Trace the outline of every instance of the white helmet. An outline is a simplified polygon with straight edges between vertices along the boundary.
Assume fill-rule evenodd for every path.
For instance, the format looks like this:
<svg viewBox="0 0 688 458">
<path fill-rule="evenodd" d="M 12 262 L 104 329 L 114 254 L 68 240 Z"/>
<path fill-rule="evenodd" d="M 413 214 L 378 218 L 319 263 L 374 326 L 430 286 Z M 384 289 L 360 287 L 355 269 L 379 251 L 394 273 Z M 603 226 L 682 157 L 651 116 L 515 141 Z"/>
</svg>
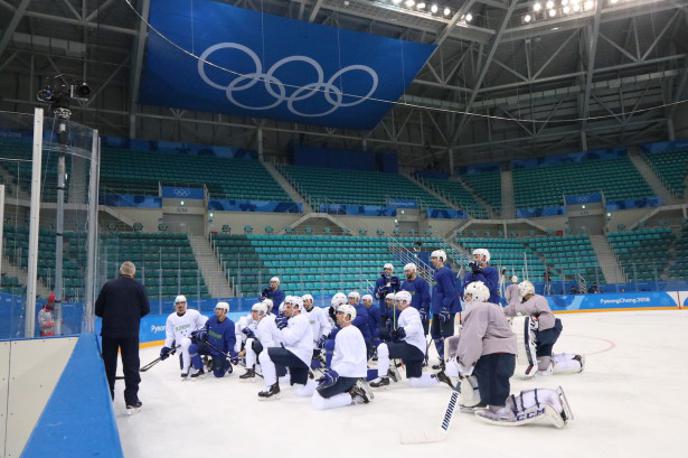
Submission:
<svg viewBox="0 0 688 458">
<path fill-rule="evenodd" d="M 280 284 L 280 280 L 279 277 L 275 276 L 270 279 L 270 282 L 275 282 L 279 284 Z"/>
<path fill-rule="evenodd" d="M 266 305 L 268 311 L 270 311 L 273 309 L 274 305 L 273 300 L 268 298 L 264 299 L 263 299 L 262 303 Z"/>
<path fill-rule="evenodd" d="M 533 295 L 535 294 L 535 290 L 534 286 L 530 281 L 526 280 L 525 280 L 518 284 L 519 294 L 521 298 L 522 298 L 529 294 Z"/>
<path fill-rule="evenodd" d="M 286 295 L 284 300 L 284 304 L 289 304 L 287 303 L 293 304 L 294 302 L 295 297 L 296 296 Z"/>
<path fill-rule="evenodd" d="M 483 248 L 479 248 L 472 251 L 473 256 L 478 255 L 482 258 L 484 255 L 485 259 L 485 263 L 490 261 L 490 254 L 489 250 Z"/>
<path fill-rule="evenodd" d="M 187 302 L 187 300 L 185 296 L 183 295 L 178 295 L 175 300 L 175 304 L 182 302 Z"/>
<path fill-rule="evenodd" d="M 315 300 L 311 294 L 306 294 L 300 297 L 304 301 L 308 300 L 313 301 Z"/>
<path fill-rule="evenodd" d="M 347 298 L 343 293 L 339 292 L 338 291 L 331 299 L 331 305 L 336 308 L 337 307 L 342 304 L 347 303 Z"/>
<path fill-rule="evenodd" d="M 228 303 L 223 301 L 222 302 L 218 302 L 215 307 L 215 309 L 222 309 L 228 312 L 230 308 Z"/>
<path fill-rule="evenodd" d="M 511 282 L 514 283 L 518 283 L 518 276 L 514 275 L 511 278 Z"/>
<path fill-rule="evenodd" d="M 292 305 L 294 308 L 298 308 L 299 310 L 303 310 L 303 299 L 300 297 L 296 296 L 292 296 Z"/>
<path fill-rule="evenodd" d="M 251 310 L 254 311 L 258 312 L 263 315 L 264 315 L 268 312 L 268 307 L 266 303 L 264 302 L 259 302 L 254 304 L 253 303 Z"/>
<path fill-rule="evenodd" d="M 463 298 L 465 302 L 488 302 L 490 296 L 490 292 L 487 286 L 481 281 L 475 281 L 477 282 L 472 282 L 467 285 L 464 290 L 464 296 Z"/>
<path fill-rule="evenodd" d="M 373 296 L 369 294 L 364 294 L 361 299 L 363 302 L 368 301 L 373 302 Z"/>
<path fill-rule="evenodd" d="M 347 297 L 350 299 L 350 298 L 354 298 L 358 303 L 360 300 L 360 293 L 357 291 L 353 291 L 349 292 Z"/>
<path fill-rule="evenodd" d="M 404 266 L 404 272 L 409 271 L 415 272 L 417 271 L 417 267 L 415 263 L 409 263 Z"/>
<path fill-rule="evenodd" d="M 412 298 L 411 294 L 407 291 L 400 291 L 395 294 L 395 297 L 394 297 L 396 301 L 406 302 L 410 305 Z"/>
<path fill-rule="evenodd" d="M 442 260 L 442 262 L 445 262 L 447 260 L 447 256 L 445 251 L 443 250 L 436 250 L 431 253 L 431 258 L 437 258 Z"/>
<path fill-rule="evenodd" d="M 394 269 L 394 266 L 390 263 L 385 263 L 383 267 L 383 269 L 390 269 L 393 273 Z"/>
<path fill-rule="evenodd" d="M 339 313 L 343 313 L 350 316 L 351 321 L 352 321 L 356 318 L 357 314 L 356 309 L 354 306 L 344 303 L 346 304 L 341 304 L 336 308 L 336 312 Z"/>
<path fill-rule="evenodd" d="M 385 296 L 385 300 L 387 300 L 389 299 L 393 301 L 395 298 L 395 293 L 389 293 Z"/>
</svg>

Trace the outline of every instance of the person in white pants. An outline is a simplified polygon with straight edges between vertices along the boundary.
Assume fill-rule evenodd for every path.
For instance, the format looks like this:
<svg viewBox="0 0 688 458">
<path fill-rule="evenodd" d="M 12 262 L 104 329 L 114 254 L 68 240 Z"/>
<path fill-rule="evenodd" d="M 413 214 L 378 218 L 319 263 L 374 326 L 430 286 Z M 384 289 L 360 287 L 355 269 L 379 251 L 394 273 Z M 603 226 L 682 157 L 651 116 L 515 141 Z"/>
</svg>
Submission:
<svg viewBox="0 0 688 458">
<path fill-rule="evenodd" d="M 166 321 L 166 336 L 164 345 L 160 352 L 161 359 L 166 359 L 173 351 L 173 345 L 179 346 L 182 362 L 182 369 L 181 378 L 188 378 L 191 361 L 189 350 L 191 343 L 190 337 L 191 333 L 204 327 L 207 318 L 194 309 L 187 309 L 187 298 L 183 295 L 178 295 L 175 300 L 175 311 L 169 315 Z"/>
<path fill-rule="evenodd" d="M 281 337 L 274 320 L 268 314 L 268 306 L 263 302 L 253 304 L 251 312 L 251 320 L 256 324 L 255 328 L 247 327 L 243 329 L 242 333 L 246 338 L 245 348 L 246 368 L 246 372 L 239 377 L 242 380 L 254 380 L 256 376 L 256 365 L 258 357 L 266 348 L 278 346 L 281 342 Z"/>
</svg>

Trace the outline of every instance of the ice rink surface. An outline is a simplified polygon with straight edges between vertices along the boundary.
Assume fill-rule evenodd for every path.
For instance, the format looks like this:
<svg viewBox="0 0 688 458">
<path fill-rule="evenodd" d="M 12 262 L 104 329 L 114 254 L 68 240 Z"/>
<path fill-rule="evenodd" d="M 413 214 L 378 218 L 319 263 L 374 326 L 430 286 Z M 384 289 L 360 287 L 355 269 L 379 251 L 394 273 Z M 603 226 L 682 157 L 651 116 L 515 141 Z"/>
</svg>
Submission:
<svg viewBox="0 0 688 458">
<path fill-rule="evenodd" d="M 370 404 L 325 411 L 312 410 L 309 398 L 297 398 L 290 387 L 282 385 L 282 399 L 259 402 L 256 395 L 263 383 L 241 383 L 237 376 L 244 371 L 238 367 L 230 377 L 219 379 L 207 375 L 199 380 L 182 382 L 176 356 L 166 360 L 142 375 L 140 395 L 145 407 L 137 414 L 127 417 L 122 399 L 123 382 L 118 380 L 115 411 L 126 457 L 307 457 L 439 457 L 452 455 L 466 457 L 521 457 L 526 456 L 655 458 L 688 456 L 688 310 L 559 314 L 565 328 L 554 352 L 585 353 L 586 369 L 584 374 L 537 377 L 528 381 L 512 378 L 512 393 L 529 388 L 563 386 L 576 419 L 560 430 L 548 425 L 532 424 L 520 427 L 499 427 L 486 424 L 467 414 L 456 413 L 447 441 L 435 444 L 399 445 L 399 431 L 409 428 L 438 428 L 451 391 L 445 385 L 426 389 L 412 389 L 402 382 L 385 391 L 376 391 L 376 399 Z M 142 365 L 158 356 L 159 347 L 141 350 Z"/>
</svg>

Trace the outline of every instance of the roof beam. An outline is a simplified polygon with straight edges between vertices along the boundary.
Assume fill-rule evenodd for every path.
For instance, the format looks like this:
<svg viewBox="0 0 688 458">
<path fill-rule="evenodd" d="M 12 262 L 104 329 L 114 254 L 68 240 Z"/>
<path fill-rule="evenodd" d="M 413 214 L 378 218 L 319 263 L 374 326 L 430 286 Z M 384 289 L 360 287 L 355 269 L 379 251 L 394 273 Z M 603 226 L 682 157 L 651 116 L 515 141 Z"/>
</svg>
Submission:
<svg viewBox="0 0 688 458">
<path fill-rule="evenodd" d="M 129 132 L 130 138 L 134 138 L 136 134 L 136 115 L 137 107 L 136 102 L 138 95 L 143 61 L 143 57 L 147 34 L 147 23 L 149 16 L 150 4 L 150 0 L 142 0 L 140 4 L 140 13 L 143 19 L 139 21 L 136 39 L 134 41 L 132 55 L 133 63 L 130 68 L 130 88 L 129 107 L 130 111 L 129 118 Z"/>
<path fill-rule="evenodd" d="M 499 30 L 493 39 L 491 45 L 490 50 L 487 56 L 474 86 L 465 111 L 469 113 L 478 95 L 478 94 L 497 49 L 511 17 L 520 0 L 513 0 L 505 14 Z M 453 134 L 450 143 L 450 147 L 453 147 L 457 142 L 469 118 L 468 113 L 465 113 Z"/>
<path fill-rule="evenodd" d="M 5 29 L 1 38 L 0 39 L 0 57 L 7 48 L 12 38 L 12 37 L 25 13 L 31 1 L 32 0 L 22 0 L 20 4 L 16 8 L 13 16 L 9 23 Z"/>
<path fill-rule="evenodd" d="M 585 89 L 582 104 L 581 118 L 583 118 L 581 127 L 582 147 L 585 151 L 587 148 L 587 142 L 585 139 L 585 130 L 587 126 L 587 122 L 586 118 L 589 116 L 590 108 L 590 101 L 592 90 L 596 54 L 602 8 L 602 2 L 598 1 L 595 8 L 592 25 L 588 28 L 587 47 L 587 62 L 585 82 Z"/>
<path fill-rule="evenodd" d="M 309 17 L 308 21 L 310 22 L 314 22 L 320 9 L 321 9 L 323 2 L 323 0 L 317 0 L 315 5 L 314 5 Z"/>
<path fill-rule="evenodd" d="M 80 20 L 50 14 L 46 14 L 34 11 L 27 11 L 24 16 L 39 19 L 47 21 L 79 26 L 80 26 L 92 29 L 98 29 L 129 35 L 136 35 L 137 33 L 136 29 L 130 29 L 96 22 Z"/>
</svg>

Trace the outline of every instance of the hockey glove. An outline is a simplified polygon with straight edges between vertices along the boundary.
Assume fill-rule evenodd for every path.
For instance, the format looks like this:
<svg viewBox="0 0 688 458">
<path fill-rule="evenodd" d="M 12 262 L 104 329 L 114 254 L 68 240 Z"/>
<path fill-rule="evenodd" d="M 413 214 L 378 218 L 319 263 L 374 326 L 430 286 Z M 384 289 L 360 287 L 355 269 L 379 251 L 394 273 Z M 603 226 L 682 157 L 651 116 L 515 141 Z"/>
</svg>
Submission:
<svg viewBox="0 0 688 458">
<path fill-rule="evenodd" d="M 425 308 L 421 308 L 420 310 L 419 308 L 419 313 L 421 321 L 422 322 L 428 321 L 427 320 L 428 310 Z"/>
<path fill-rule="evenodd" d="M 192 342 L 197 343 L 203 343 L 207 342 L 208 335 L 206 330 L 204 329 L 200 329 L 191 333 L 191 338 Z"/>
<path fill-rule="evenodd" d="M 337 381 L 340 375 L 334 370 L 330 369 L 326 369 L 322 376 L 317 380 L 320 388 L 328 387 L 334 385 Z"/>
<path fill-rule="evenodd" d="M 470 262 L 472 263 L 469 263 L 469 267 L 470 267 L 473 274 L 475 275 L 483 272 L 482 271 L 482 270 L 478 263 L 474 262 Z"/>
<path fill-rule="evenodd" d="M 250 338 L 254 338 L 255 340 L 255 335 L 252 329 L 251 329 L 247 327 L 243 329 L 242 332 L 246 337 L 247 339 Z"/>
<path fill-rule="evenodd" d="M 330 305 L 328 312 L 329 317 L 336 323 L 336 311 L 335 307 L 331 306 Z"/>
<path fill-rule="evenodd" d="M 284 317 L 280 317 L 276 318 L 275 323 L 278 329 L 280 329 L 280 330 L 288 326 L 288 318 L 283 316 Z"/>
<path fill-rule="evenodd" d="M 238 365 L 239 363 L 239 357 L 236 355 L 232 356 L 231 356 L 229 360 L 232 365 Z"/>
<path fill-rule="evenodd" d="M 319 349 L 323 348 L 323 347 L 325 343 L 328 339 L 328 337 L 324 335 L 322 335 L 319 339 L 317 344 L 317 348 Z"/>
<path fill-rule="evenodd" d="M 161 348 L 160 355 L 161 360 L 164 360 L 169 357 L 169 356 L 172 351 L 173 350 L 169 347 L 165 346 Z"/>
<path fill-rule="evenodd" d="M 391 331 L 391 334 L 392 340 L 397 341 L 403 340 L 406 336 L 406 333 L 404 328 L 403 327 L 399 327 L 396 329 Z"/>
</svg>

